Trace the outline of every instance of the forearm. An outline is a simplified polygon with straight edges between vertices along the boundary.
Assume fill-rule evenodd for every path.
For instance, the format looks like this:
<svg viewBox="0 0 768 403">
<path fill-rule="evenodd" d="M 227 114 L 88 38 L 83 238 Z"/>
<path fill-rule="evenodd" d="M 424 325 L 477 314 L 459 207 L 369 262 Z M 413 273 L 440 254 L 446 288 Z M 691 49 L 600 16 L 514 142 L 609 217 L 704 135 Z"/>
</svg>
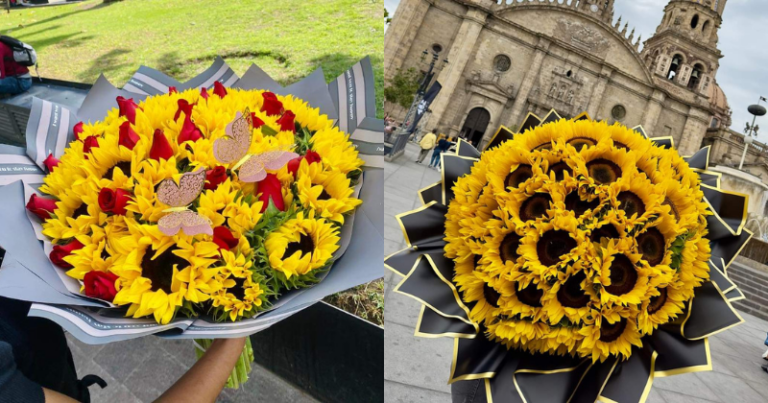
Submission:
<svg viewBox="0 0 768 403">
<path fill-rule="evenodd" d="M 201 359 L 181 378 L 156 401 L 158 402 L 186 402 L 190 401 L 203 402 L 214 402 L 226 383 L 245 345 L 245 338 L 238 339 L 220 339 L 215 341 Z"/>
</svg>

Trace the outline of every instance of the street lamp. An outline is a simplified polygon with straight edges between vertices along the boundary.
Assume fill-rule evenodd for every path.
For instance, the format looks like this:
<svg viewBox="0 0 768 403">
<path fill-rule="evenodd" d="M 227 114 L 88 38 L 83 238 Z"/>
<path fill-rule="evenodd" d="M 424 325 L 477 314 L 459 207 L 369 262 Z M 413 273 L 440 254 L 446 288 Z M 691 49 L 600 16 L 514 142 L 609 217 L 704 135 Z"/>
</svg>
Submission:
<svg viewBox="0 0 768 403">
<path fill-rule="evenodd" d="M 739 170 L 741 170 L 743 166 L 749 145 L 753 142 L 752 136 L 757 136 L 757 126 L 755 125 L 756 117 L 763 116 L 767 113 L 766 108 L 759 104 L 767 99 L 761 96 L 757 104 L 751 105 L 748 108 L 749 113 L 753 115 L 753 120 L 751 125 L 748 123 L 746 128 L 747 132 L 744 139 L 745 143 L 745 147 L 743 153 L 739 167 Z"/>
<path fill-rule="evenodd" d="M 432 54 L 432 59 L 428 69 L 422 80 L 412 103 L 403 121 L 403 125 L 401 128 L 401 134 L 405 134 L 409 126 L 409 120 L 415 108 L 419 103 L 423 97 L 433 77 L 433 70 L 438 60 L 438 53 L 433 51 Z M 430 53 L 425 49 L 422 53 L 421 60 L 424 61 L 425 57 Z M 443 58 L 443 66 L 448 65 L 448 60 Z"/>
</svg>

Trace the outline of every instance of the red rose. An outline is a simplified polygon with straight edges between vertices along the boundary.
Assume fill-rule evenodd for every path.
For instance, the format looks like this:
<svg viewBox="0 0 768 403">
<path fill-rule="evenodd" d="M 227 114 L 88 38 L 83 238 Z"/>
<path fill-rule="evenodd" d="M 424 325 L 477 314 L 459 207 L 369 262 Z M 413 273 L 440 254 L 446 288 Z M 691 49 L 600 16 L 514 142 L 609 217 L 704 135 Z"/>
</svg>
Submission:
<svg viewBox="0 0 768 403">
<path fill-rule="evenodd" d="M 232 232 L 228 228 L 223 226 L 220 226 L 213 229 L 213 241 L 219 248 L 219 250 L 230 250 L 235 247 L 239 244 L 239 240 L 233 236 Z"/>
<path fill-rule="evenodd" d="M 267 208 L 271 199 L 276 208 L 281 211 L 285 211 L 284 201 L 281 190 L 283 186 L 275 174 L 267 174 L 266 178 L 262 181 L 258 183 L 258 192 L 260 192 L 259 200 L 263 202 L 263 205 L 261 210 L 262 214 Z"/>
<path fill-rule="evenodd" d="M 78 250 L 84 247 L 78 240 L 74 239 L 66 245 L 54 245 L 52 250 L 49 256 L 52 263 L 62 268 L 68 269 L 73 267 L 71 264 L 63 260 L 66 257 L 70 255 L 73 251 Z"/>
<path fill-rule="evenodd" d="M 215 82 L 214 83 L 214 88 L 213 93 L 218 96 L 222 98 L 226 96 L 227 95 L 227 91 L 223 84 L 218 81 L 217 81 Z"/>
<path fill-rule="evenodd" d="M 205 190 L 215 190 L 221 183 L 225 182 L 228 178 L 225 166 L 218 166 L 210 170 L 206 171 L 206 177 Z"/>
<path fill-rule="evenodd" d="M 197 104 L 190 104 L 187 100 L 183 99 L 179 99 L 177 103 L 178 104 L 178 108 L 176 112 L 174 117 L 174 121 L 178 120 L 178 119 L 182 112 L 185 113 L 186 116 L 191 117 L 193 107 Z"/>
<path fill-rule="evenodd" d="M 84 153 L 88 153 L 90 152 L 92 148 L 98 148 L 99 144 L 98 140 L 96 136 L 91 136 L 87 138 L 84 140 L 83 151 Z"/>
<path fill-rule="evenodd" d="M 251 112 L 252 122 L 252 126 L 255 130 L 256 129 L 264 125 L 266 123 L 256 116 L 255 112 Z"/>
<path fill-rule="evenodd" d="M 131 193 L 123 189 L 116 189 L 114 199 L 114 206 L 111 212 L 117 215 L 126 215 L 126 207 L 130 199 Z"/>
<path fill-rule="evenodd" d="M 99 193 L 98 200 L 99 206 L 103 212 L 110 212 L 119 215 L 126 215 L 126 210 L 125 208 L 130 200 L 130 192 L 123 189 L 114 190 L 107 188 L 102 188 Z"/>
<path fill-rule="evenodd" d="M 204 87 L 200 89 L 200 95 L 202 98 L 207 100 L 209 96 L 209 95 L 206 88 Z"/>
<path fill-rule="evenodd" d="M 27 210 L 37 215 L 41 220 L 45 220 L 50 218 L 51 213 L 52 215 L 56 208 L 56 200 L 42 197 L 32 194 L 32 195 L 26 206 Z"/>
<path fill-rule="evenodd" d="M 111 189 L 106 187 L 101 189 L 98 196 L 98 203 L 101 210 L 105 212 L 110 212 L 115 206 L 115 192 Z"/>
<path fill-rule="evenodd" d="M 260 112 L 264 112 L 269 116 L 278 115 L 282 114 L 283 110 L 283 106 L 281 102 L 277 98 L 275 94 L 271 92 L 265 92 L 262 94 L 264 102 Z"/>
<path fill-rule="evenodd" d="M 195 142 L 203 137 L 201 132 L 191 120 L 189 116 L 186 116 L 183 126 L 179 134 L 178 143 L 181 144 L 186 141 L 191 141 Z"/>
<path fill-rule="evenodd" d="M 150 158 L 157 160 L 163 159 L 168 160 L 172 157 L 174 153 L 172 148 L 169 142 L 161 129 L 156 129 L 153 135 L 153 140 L 151 149 L 149 154 Z"/>
<path fill-rule="evenodd" d="M 320 155 L 312 150 L 308 150 L 306 155 L 299 157 L 293 159 L 288 162 L 287 166 L 290 173 L 295 177 L 300 165 L 302 159 L 306 160 L 308 164 L 310 164 L 323 161 Z"/>
<path fill-rule="evenodd" d="M 283 115 L 276 121 L 280 126 L 280 131 L 290 131 L 295 133 L 295 123 L 294 125 L 295 114 L 290 111 L 285 111 Z"/>
<path fill-rule="evenodd" d="M 119 108 L 119 116 L 127 117 L 127 120 L 133 124 L 135 124 L 136 110 L 139 106 L 134 102 L 132 98 L 127 99 L 121 96 L 117 96 L 117 101 Z"/>
<path fill-rule="evenodd" d="M 108 272 L 92 271 L 85 274 L 84 279 L 84 287 L 85 295 L 91 297 L 111 302 L 113 301 L 117 292 L 115 284 L 118 278 L 118 276 Z"/>
<path fill-rule="evenodd" d="M 170 86 L 169 89 L 169 94 L 177 93 L 178 92 L 176 87 L 174 86 Z"/>
<path fill-rule="evenodd" d="M 49 172 L 52 172 L 54 167 L 58 165 L 60 161 L 54 157 L 53 157 L 52 153 L 49 153 L 49 155 L 43 162 Z"/>
<path fill-rule="evenodd" d="M 82 134 L 83 130 L 83 122 L 81 121 L 74 125 L 73 129 L 75 140 L 80 140 L 80 135 Z"/>
<path fill-rule="evenodd" d="M 132 151 L 136 144 L 140 139 L 137 133 L 133 130 L 129 121 L 121 123 L 119 130 L 119 139 L 118 144 L 127 148 Z"/>
</svg>

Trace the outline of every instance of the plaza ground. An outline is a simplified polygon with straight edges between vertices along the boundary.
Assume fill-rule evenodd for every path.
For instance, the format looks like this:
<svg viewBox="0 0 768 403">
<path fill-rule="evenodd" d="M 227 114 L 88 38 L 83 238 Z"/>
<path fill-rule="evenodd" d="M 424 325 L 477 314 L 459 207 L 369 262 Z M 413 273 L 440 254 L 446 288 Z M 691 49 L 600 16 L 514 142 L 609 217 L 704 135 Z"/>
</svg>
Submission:
<svg viewBox="0 0 768 403">
<path fill-rule="evenodd" d="M 768 331 L 768 322 L 745 313 L 740 313 L 745 320 L 743 324 L 709 338 L 714 371 L 688 374 L 656 379 L 646 403 L 763 403 L 768 401 L 768 374 L 759 367 L 765 363 L 761 357 L 767 347 L 763 345 Z M 453 340 L 448 338 L 426 339 L 412 336 L 421 304 L 406 296 L 391 291 L 402 278 L 388 270 L 385 276 L 385 397 L 386 403 L 447 403 L 451 401 L 450 387 L 447 383 L 452 358 Z M 418 145 L 408 143 L 405 155 L 385 166 L 385 256 L 404 248 L 404 240 L 395 215 L 421 206 L 416 191 L 440 180 L 440 173 L 414 162 L 418 153 Z"/>
</svg>

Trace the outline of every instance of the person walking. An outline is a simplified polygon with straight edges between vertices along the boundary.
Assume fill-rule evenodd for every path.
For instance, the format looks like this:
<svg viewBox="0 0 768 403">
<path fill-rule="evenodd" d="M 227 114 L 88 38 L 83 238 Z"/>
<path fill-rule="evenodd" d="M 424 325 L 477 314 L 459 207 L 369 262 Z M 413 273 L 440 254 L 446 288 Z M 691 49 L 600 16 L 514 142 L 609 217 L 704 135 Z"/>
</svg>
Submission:
<svg viewBox="0 0 768 403">
<path fill-rule="evenodd" d="M 430 150 L 434 149 L 436 142 L 436 135 L 434 134 L 434 130 L 430 130 L 421 140 L 419 143 L 421 150 L 418 158 L 415 162 L 421 164 Z"/>
<path fill-rule="evenodd" d="M 429 167 L 437 169 L 440 167 L 441 162 L 440 155 L 445 152 L 453 145 L 452 138 L 447 140 L 444 134 L 440 134 L 438 138 L 436 147 L 434 149 Z"/>
</svg>

